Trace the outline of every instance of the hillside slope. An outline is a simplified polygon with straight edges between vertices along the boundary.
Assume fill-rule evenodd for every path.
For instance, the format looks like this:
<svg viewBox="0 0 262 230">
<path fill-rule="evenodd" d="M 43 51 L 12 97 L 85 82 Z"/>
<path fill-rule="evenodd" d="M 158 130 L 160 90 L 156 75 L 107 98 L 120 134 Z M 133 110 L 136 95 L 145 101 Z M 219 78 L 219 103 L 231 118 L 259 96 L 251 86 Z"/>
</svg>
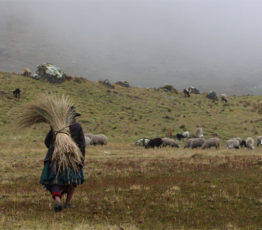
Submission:
<svg viewBox="0 0 262 230">
<path fill-rule="evenodd" d="M 137 139 L 143 137 L 150 137 L 164 136 L 170 131 L 174 134 L 188 129 L 193 134 L 196 127 L 199 126 L 203 127 L 205 137 L 219 136 L 223 141 L 236 135 L 242 137 L 262 135 L 262 96 L 239 96 L 229 97 L 229 103 L 226 104 L 221 101 L 213 102 L 207 99 L 205 94 L 193 95 L 189 98 L 185 98 L 181 92 L 177 94 L 170 92 L 166 92 L 160 89 L 130 88 L 124 88 L 115 84 L 115 89 L 108 89 L 104 85 L 81 78 L 74 78 L 61 84 L 56 85 L 40 80 L 38 81 L 30 78 L 8 73 L 0 73 L 0 138 L 3 140 L 15 139 L 28 140 L 42 140 L 48 129 L 47 125 L 37 126 L 30 129 L 20 130 L 16 128 L 15 116 L 20 106 L 32 100 L 41 93 L 46 92 L 51 92 L 69 95 L 77 107 L 77 109 L 82 115 L 78 120 L 83 126 L 84 132 L 101 133 L 105 133 L 111 142 L 128 142 L 132 143 Z M 21 98 L 17 99 L 13 97 L 12 91 L 19 87 L 21 90 Z"/>
</svg>

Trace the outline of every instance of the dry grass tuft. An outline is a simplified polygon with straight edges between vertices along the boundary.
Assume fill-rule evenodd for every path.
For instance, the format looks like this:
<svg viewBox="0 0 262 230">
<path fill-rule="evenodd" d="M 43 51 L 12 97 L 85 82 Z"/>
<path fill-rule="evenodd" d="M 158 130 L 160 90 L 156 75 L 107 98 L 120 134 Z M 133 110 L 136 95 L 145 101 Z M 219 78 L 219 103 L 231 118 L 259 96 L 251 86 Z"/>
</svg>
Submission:
<svg viewBox="0 0 262 230">
<path fill-rule="evenodd" d="M 60 97 L 54 95 L 50 95 L 42 94 L 37 100 L 27 104 L 22 107 L 20 112 L 18 116 L 18 126 L 21 128 L 32 126 L 32 125 L 41 123 L 45 123 L 49 125 L 53 131 L 55 136 L 55 142 L 54 151 L 52 157 L 52 163 L 54 166 L 54 170 L 58 171 L 72 167 L 77 171 L 77 165 L 81 163 L 81 159 L 82 155 L 79 148 L 73 140 L 70 135 L 69 126 L 74 118 L 75 112 L 72 108 L 73 104 L 69 99 L 69 98 L 63 95 Z"/>
</svg>

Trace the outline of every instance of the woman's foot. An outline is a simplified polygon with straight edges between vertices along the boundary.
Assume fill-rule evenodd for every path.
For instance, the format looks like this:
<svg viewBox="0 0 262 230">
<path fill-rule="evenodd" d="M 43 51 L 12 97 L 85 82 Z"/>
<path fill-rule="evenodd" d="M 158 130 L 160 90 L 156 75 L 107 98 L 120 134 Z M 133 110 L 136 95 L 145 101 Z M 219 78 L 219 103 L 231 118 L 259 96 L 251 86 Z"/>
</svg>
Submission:
<svg viewBox="0 0 262 230">
<path fill-rule="evenodd" d="M 68 203 L 65 203 L 64 208 L 75 208 L 76 206 L 72 204 Z"/>
<path fill-rule="evenodd" d="M 55 197 L 54 210 L 56 212 L 58 212 L 62 210 L 61 200 L 62 199 L 58 196 Z"/>
<path fill-rule="evenodd" d="M 61 203 L 56 201 L 54 205 L 54 210 L 55 212 L 59 212 L 62 211 L 62 207 Z"/>
</svg>

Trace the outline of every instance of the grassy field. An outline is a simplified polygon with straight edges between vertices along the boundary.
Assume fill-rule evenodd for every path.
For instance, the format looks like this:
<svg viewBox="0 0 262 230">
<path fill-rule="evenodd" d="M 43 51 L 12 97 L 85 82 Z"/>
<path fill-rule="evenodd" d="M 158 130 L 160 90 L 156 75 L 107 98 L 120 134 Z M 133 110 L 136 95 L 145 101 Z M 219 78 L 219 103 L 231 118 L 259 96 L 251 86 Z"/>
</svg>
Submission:
<svg viewBox="0 0 262 230">
<path fill-rule="evenodd" d="M 74 78 L 61 84 L 56 85 L 43 81 L 39 81 L 13 74 L 7 73 L 0 73 L 0 131 L 1 139 L 17 138 L 23 140 L 43 140 L 43 134 L 47 131 L 48 127 L 38 126 L 33 129 L 20 131 L 18 132 L 15 120 L 15 116 L 20 106 L 27 102 L 32 100 L 41 93 L 46 93 L 50 92 L 69 95 L 76 105 L 78 110 L 82 115 L 78 120 L 82 125 L 85 132 L 100 133 L 104 133 L 109 137 L 111 142 L 132 143 L 139 138 L 144 137 L 150 137 L 164 136 L 169 132 L 174 134 L 187 130 L 194 133 L 197 126 L 203 127 L 205 137 L 217 136 L 224 141 L 232 137 L 239 136 L 242 138 L 249 136 L 256 136 L 262 134 L 261 128 L 262 124 L 261 113 L 262 115 L 262 96 L 233 96 L 229 97 L 229 103 L 226 104 L 221 101 L 213 102 L 207 99 L 205 94 L 193 95 L 189 98 L 185 98 L 182 93 L 166 92 L 160 89 L 128 88 L 124 88 L 115 84 L 115 89 L 109 89 L 101 84 L 80 78 Z M 12 91 L 18 87 L 21 89 L 21 98 L 16 100 L 13 96 Z"/>
<path fill-rule="evenodd" d="M 43 157 L 46 150 L 42 143 L 35 142 L 26 147 L 23 142 L 11 141 L 1 143 L 0 173 L 1 177 L 0 190 L 0 226 L 4 229 L 121 229 L 178 229 L 258 229 L 262 224 L 262 176 L 262 156 L 259 149 L 252 152 L 245 150 L 234 151 L 224 150 L 175 150 L 171 148 L 150 150 L 123 144 L 110 144 L 104 147 L 88 147 L 85 172 L 85 183 L 77 188 L 73 201 L 78 207 L 72 210 L 64 210 L 60 213 L 53 213 L 51 195 L 41 187 L 39 180 L 43 163 Z"/>
<path fill-rule="evenodd" d="M 98 83 L 76 78 L 59 85 L 52 85 L 43 81 L 38 81 L 8 73 L 0 73 L 0 229 L 107 229 L 111 230 L 158 229 L 259 229 L 262 225 L 262 155 L 260 149 L 251 150 L 227 150 L 224 143 L 226 139 L 236 136 L 244 137 L 262 135 L 261 103 L 262 97 L 254 96 L 229 97 L 229 103 L 225 104 L 220 101 L 215 103 L 209 101 L 204 94 L 194 95 L 186 100 L 181 93 L 176 94 L 157 89 L 125 88 L 116 86 L 115 89 L 109 89 Z M 47 126 L 36 126 L 31 129 L 17 130 L 15 117 L 20 106 L 36 97 L 40 92 L 52 92 L 69 94 L 82 115 L 79 120 L 85 132 L 104 133 L 109 137 L 109 145 L 102 147 L 87 146 L 85 173 L 85 183 L 77 188 L 73 201 L 77 208 L 70 210 L 64 210 L 60 213 L 53 213 L 51 195 L 43 189 L 39 182 L 46 150 L 43 140 L 48 130 Z M 164 136 L 169 132 L 176 133 L 187 129 L 192 133 L 198 125 L 203 127 L 205 137 L 217 136 L 223 141 L 220 150 L 197 150 L 164 148 L 160 149 L 146 149 L 134 146 L 134 142 L 137 138 Z M 22 90 L 21 99 L 14 99 L 11 91 L 18 87 Z M 180 146 L 184 146 L 181 140 Z"/>
</svg>

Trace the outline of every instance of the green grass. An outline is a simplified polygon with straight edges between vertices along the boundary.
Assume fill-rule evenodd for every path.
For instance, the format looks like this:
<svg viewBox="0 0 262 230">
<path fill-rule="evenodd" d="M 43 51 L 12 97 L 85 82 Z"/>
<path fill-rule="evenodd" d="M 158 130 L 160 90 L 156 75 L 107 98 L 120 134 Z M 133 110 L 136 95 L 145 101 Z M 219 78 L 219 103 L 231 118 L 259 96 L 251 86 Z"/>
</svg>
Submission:
<svg viewBox="0 0 262 230">
<path fill-rule="evenodd" d="M 0 225 L 0 229 L 102 229 L 119 230 L 121 226 L 124 230 L 147 229 L 259 229 L 262 225 L 262 185 L 261 181 L 262 159 L 261 151 L 258 147 L 254 151 L 246 150 L 226 150 L 224 141 L 237 135 L 243 138 L 249 136 L 255 137 L 262 134 L 261 104 L 262 96 L 229 96 L 229 105 L 220 102 L 213 103 L 202 94 L 186 98 L 180 93 L 176 94 L 157 89 L 125 88 L 118 86 L 110 90 L 101 84 L 78 78 L 56 85 L 8 73 L 0 73 Z M 50 194 L 43 189 L 39 182 L 46 150 L 43 140 L 49 128 L 44 125 L 32 127 L 31 129 L 20 130 L 16 128 L 15 116 L 20 106 L 32 100 L 43 92 L 52 92 L 69 95 L 73 100 L 82 116 L 78 119 L 86 132 L 103 133 L 109 137 L 108 146 L 87 147 L 85 174 L 85 183 L 77 188 L 73 201 L 78 207 L 73 210 L 64 210 L 60 213 L 54 213 L 52 209 L 52 200 Z M 188 129 L 193 134 L 197 126 L 203 126 L 205 138 L 217 135 L 222 141 L 221 150 L 198 150 L 165 148 L 159 149 L 146 149 L 137 147 L 133 144 L 137 138 L 164 136 L 170 131 L 174 134 Z M 22 90 L 20 99 L 13 98 L 12 91 L 18 86 Z M 179 141 L 180 146 L 185 142 Z"/>
<path fill-rule="evenodd" d="M 254 137 L 260 133 L 260 128 L 262 124 L 261 114 L 262 104 L 262 96 L 235 96 L 229 97 L 229 103 L 225 105 L 222 101 L 214 102 L 207 99 L 205 94 L 193 95 L 189 98 L 184 98 L 183 93 L 177 93 L 166 92 L 160 89 L 128 88 L 124 88 L 115 84 L 115 89 L 109 89 L 101 84 L 80 78 L 74 78 L 70 81 L 55 85 L 44 81 L 38 81 L 30 78 L 8 73 L 0 73 L 0 132 L 1 138 L 8 139 L 18 137 L 24 139 L 32 139 L 39 140 L 43 138 L 43 131 L 47 131 L 47 127 L 36 127 L 30 130 L 20 131 L 16 130 L 15 115 L 19 107 L 25 103 L 32 100 L 41 93 L 46 92 L 51 92 L 69 95 L 76 105 L 78 110 L 82 115 L 78 120 L 83 126 L 85 132 L 100 133 L 105 133 L 109 138 L 111 142 L 128 142 L 132 143 L 137 139 L 143 137 L 150 137 L 164 136 L 170 131 L 174 134 L 188 129 L 193 134 L 197 126 L 203 126 L 205 138 L 217 135 L 223 140 L 236 136 L 245 137 L 250 136 Z M 21 98 L 17 99 L 13 98 L 12 91 L 18 87 L 21 89 Z"/>
</svg>

